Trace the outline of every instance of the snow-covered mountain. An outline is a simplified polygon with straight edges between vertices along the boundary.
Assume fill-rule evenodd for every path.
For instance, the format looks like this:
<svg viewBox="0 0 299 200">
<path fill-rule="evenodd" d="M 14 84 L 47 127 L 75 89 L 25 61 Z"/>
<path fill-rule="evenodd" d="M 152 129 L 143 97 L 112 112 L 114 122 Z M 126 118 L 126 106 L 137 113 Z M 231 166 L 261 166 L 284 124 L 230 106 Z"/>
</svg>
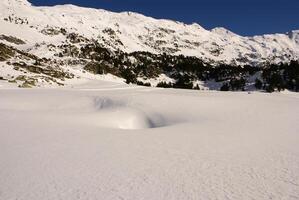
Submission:
<svg viewBox="0 0 299 200">
<path fill-rule="evenodd" d="M 243 37 L 223 28 L 216 28 L 210 31 L 205 29 L 197 24 L 188 25 L 183 23 L 167 20 L 160 20 L 144 16 L 140 14 L 129 12 L 116 13 L 103 10 L 79 7 L 72 5 L 68 5 L 49 7 L 37 7 L 33 6 L 26 0 L 2 0 L 0 3 L 0 25 L 1 27 L 0 34 L 10 35 L 24 40 L 27 44 L 20 45 L 19 48 L 43 57 L 51 58 L 55 54 L 46 46 L 52 44 L 56 45 L 64 44 L 66 37 L 58 31 L 62 28 L 69 32 L 76 33 L 88 39 L 93 39 L 109 48 L 126 52 L 141 51 L 147 51 L 153 53 L 164 53 L 177 55 L 181 54 L 191 56 L 195 56 L 206 61 L 222 62 L 228 64 L 256 64 L 266 62 L 286 62 L 290 60 L 297 60 L 299 56 L 299 31 L 292 31 L 286 34 L 280 34 L 266 35 L 251 37 Z"/>
<path fill-rule="evenodd" d="M 142 66 L 138 73 L 134 72 L 137 78 L 150 78 L 151 85 L 156 85 L 164 77 L 162 81 L 175 82 L 173 74 L 169 68 L 165 71 L 164 67 L 173 66 L 181 62 L 180 55 L 196 58 L 196 61 L 192 61 L 193 67 L 202 64 L 207 65 L 218 66 L 222 64 L 233 66 L 241 65 L 262 66 L 266 63 L 285 63 L 299 59 L 299 30 L 291 31 L 285 34 L 279 34 L 245 37 L 238 35 L 224 28 L 215 28 L 211 30 L 207 30 L 195 23 L 190 25 L 170 20 L 156 19 L 136 13 L 128 12 L 116 13 L 99 9 L 85 8 L 72 5 L 62 5 L 50 7 L 36 7 L 26 0 L 1 0 L 0 5 L 0 65 L 0 78 L 13 82 L 23 82 L 23 86 L 30 85 L 42 86 L 43 82 L 54 84 L 64 84 L 65 80 L 82 77 L 85 69 L 95 73 L 106 72 L 122 77 L 130 77 L 125 69 Z M 136 52 L 145 52 L 149 54 L 135 54 Z M 167 55 L 163 57 L 154 57 L 160 55 Z M 204 77 L 198 73 L 196 77 Z M 220 80 L 229 80 L 225 77 Z M 175 71 L 178 76 L 180 71 Z M 193 79 L 198 83 L 199 79 Z M 204 75 L 205 81 L 208 76 Z"/>
</svg>

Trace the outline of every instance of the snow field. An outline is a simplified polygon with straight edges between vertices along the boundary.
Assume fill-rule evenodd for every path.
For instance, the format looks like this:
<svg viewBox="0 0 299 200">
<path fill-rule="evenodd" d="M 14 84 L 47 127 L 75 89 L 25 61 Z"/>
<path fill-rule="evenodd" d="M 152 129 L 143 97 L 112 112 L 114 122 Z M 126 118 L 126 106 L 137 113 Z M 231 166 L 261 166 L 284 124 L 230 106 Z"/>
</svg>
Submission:
<svg viewBox="0 0 299 200">
<path fill-rule="evenodd" d="M 38 200 L 43 199 L 106 199 L 262 199 L 299 199 L 299 153 L 298 94 L 294 93 L 265 94 L 256 92 L 250 94 L 241 92 L 210 92 L 169 89 L 160 89 L 128 86 L 116 83 L 102 82 L 87 82 L 82 86 L 78 85 L 71 89 L 0 89 L 0 199 Z"/>
</svg>

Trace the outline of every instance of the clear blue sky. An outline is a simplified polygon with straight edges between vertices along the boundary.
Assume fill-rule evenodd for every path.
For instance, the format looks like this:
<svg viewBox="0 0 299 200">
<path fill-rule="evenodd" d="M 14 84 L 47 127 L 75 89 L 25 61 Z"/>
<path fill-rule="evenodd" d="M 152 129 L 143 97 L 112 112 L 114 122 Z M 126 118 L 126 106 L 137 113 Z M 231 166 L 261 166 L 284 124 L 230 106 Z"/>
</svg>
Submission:
<svg viewBox="0 0 299 200">
<path fill-rule="evenodd" d="M 280 33 L 287 32 L 291 30 L 299 29 L 299 0 L 28 0 L 35 5 L 73 4 L 88 7 L 100 8 L 112 11 L 133 11 L 157 18 L 164 18 L 171 19 L 188 23 L 196 22 L 203 26 L 204 28 L 209 29 L 219 26 L 227 28 L 241 35 L 252 35 L 268 33 Z"/>
</svg>

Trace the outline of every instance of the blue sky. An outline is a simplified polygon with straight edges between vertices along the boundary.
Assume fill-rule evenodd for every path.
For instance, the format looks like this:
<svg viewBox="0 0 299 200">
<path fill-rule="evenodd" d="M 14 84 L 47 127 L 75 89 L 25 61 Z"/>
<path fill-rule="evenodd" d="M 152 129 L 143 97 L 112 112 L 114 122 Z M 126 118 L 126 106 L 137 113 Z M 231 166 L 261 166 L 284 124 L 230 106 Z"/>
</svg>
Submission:
<svg viewBox="0 0 299 200">
<path fill-rule="evenodd" d="M 281 33 L 296 29 L 299 29 L 299 0 L 28 0 L 35 5 L 73 4 L 88 7 L 100 8 L 115 11 L 133 11 L 157 18 L 164 18 L 171 19 L 188 23 L 196 22 L 203 26 L 204 28 L 209 29 L 219 26 L 221 26 L 229 29 L 236 33 L 243 35 L 254 35 L 268 33 Z"/>
</svg>

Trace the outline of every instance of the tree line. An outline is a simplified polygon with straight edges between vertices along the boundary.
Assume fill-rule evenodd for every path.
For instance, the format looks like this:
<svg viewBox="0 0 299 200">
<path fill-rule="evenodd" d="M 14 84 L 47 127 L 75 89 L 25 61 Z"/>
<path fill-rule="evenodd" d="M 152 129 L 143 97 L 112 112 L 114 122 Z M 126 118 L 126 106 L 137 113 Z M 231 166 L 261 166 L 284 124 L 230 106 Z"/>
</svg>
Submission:
<svg viewBox="0 0 299 200">
<path fill-rule="evenodd" d="M 79 57 L 92 60 L 85 65 L 85 70 L 98 74 L 103 74 L 110 73 L 125 79 L 127 83 L 131 83 L 141 85 L 150 86 L 150 83 L 145 81 L 138 81 L 138 77 L 144 80 L 159 77 L 159 75 L 164 74 L 175 81 L 173 83 L 167 82 L 161 82 L 156 87 L 172 88 L 195 89 L 199 89 L 198 85 L 193 84 L 197 81 L 213 81 L 222 85 L 218 90 L 225 91 L 233 91 L 248 90 L 252 85 L 255 89 L 269 92 L 280 91 L 286 89 L 299 92 L 299 65 L 298 61 L 291 61 L 290 63 L 274 64 L 265 64 L 262 66 L 237 66 L 224 64 L 214 65 L 207 63 L 196 57 L 185 56 L 181 55 L 177 56 L 164 54 L 154 54 L 147 52 L 135 52 L 131 53 L 117 52 L 112 52 L 96 43 L 94 43 L 81 48 Z"/>
</svg>

